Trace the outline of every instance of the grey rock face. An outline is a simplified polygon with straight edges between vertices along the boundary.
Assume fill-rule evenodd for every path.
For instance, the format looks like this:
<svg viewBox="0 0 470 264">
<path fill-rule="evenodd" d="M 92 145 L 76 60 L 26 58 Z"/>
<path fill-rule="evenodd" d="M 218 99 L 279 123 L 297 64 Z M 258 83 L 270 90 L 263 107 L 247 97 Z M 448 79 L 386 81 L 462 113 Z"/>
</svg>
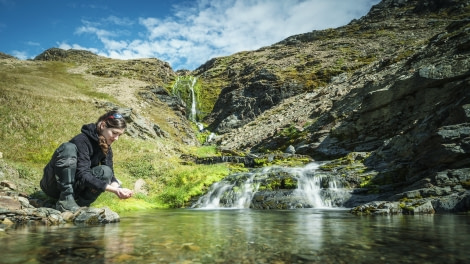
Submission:
<svg viewBox="0 0 470 264">
<path fill-rule="evenodd" d="M 253 152 L 262 150 L 285 151 L 288 144 L 292 144 L 297 154 L 308 155 L 317 160 L 329 160 L 343 157 L 355 152 L 366 152 L 370 154 L 363 162 L 367 169 L 375 173 L 371 180 L 376 184 L 377 200 L 383 199 L 393 212 L 445 212 L 468 211 L 468 179 L 461 175 L 470 167 L 470 34 L 468 30 L 470 23 L 462 8 L 466 8 L 470 2 L 454 0 L 430 1 L 383 1 L 372 8 L 368 15 L 336 30 L 337 36 L 332 31 L 329 40 L 321 37 L 327 32 L 314 32 L 291 37 L 280 43 L 276 48 L 281 49 L 281 45 L 300 46 L 298 57 L 313 46 L 318 63 L 309 65 L 327 65 L 327 52 L 316 43 L 328 43 L 332 47 L 341 47 L 336 41 L 341 40 L 354 50 L 367 49 L 374 44 L 361 42 L 361 34 L 350 36 L 348 29 L 355 28 L 362 32 L 372 29 L 385 29 L 393 38 L 382 39 L 379 34 L 374 35 L 374 42 L 381 47 L 368 51 L 375 56 L 374 62 L 356 67 L 347 73 L 339 72 L 325 85 L 300 94 L 300 85 L 283 91 L 291 82 L 281 78 L 279 72 L 269 69 L 270 74 L 264 74 L 254 66 L 248 72 L 252 79 L 235 78 L 231 85 L 224 89 L 210 118 L 214 121 L 212 127 L 222 133 L 217 142 L 222 148 L 241 149 Z M 283 133 L 287 127 L 295 127 L 301 136 Z M 384 210 L 382 202 L 366 205 L 365 210 L 372 208 Z M 396 201 L 404 198 L 415 200 L 400 203 Z M 394 40 L 408 40 L 399 45 Z M 262 80 L 263 85 L 248 80 Z M 275 81 L 282 79 L 286 87 Z M 432 20 L 437 15 L 443 20 Z M 264 49 L 253 53 L 255 55 L 268 49 Z M 442 16 L 446 12 L 454 17 Z M 228 109 L 221 109 L 228 105 L 233 107 Z M 350 38 L 341 39 L 342 34 Z M 310 69 L 303 66 L 302 71 Z"/>
</svg>

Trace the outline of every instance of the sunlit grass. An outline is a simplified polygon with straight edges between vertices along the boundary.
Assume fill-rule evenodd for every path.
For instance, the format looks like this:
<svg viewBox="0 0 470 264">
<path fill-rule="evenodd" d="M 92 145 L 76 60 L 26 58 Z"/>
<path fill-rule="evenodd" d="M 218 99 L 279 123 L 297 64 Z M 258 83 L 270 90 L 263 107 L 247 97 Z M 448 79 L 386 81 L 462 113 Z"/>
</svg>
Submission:
<svg viewBox="0 0 470 264">
<path fill-rule="evenodd" d="M 49 67 L 34 66 L 17 66 L 11 69 L 0 69 L 0 117 L 0 131 L 1 151 L 5 158 L 32 164 L 36 166 L 47 161 L 53 151 L 60 143 L 69 139 L 70 135 L 77 134 L 80 130 L 79 124 L 96 121 L 90 120 L 90 116 L 96 116 L 96 109 L 90 100 L 80 94 L 83 89 L 74 85 L 77 77 L 65 78 L 66 82 L 62 82 L 62 75 L 66 74 L 63 68 L 53 65 Z"/>
<path fill-rule="evenodd" d="M 209 146 L 196 147 L 190 148 L 191 153 L 199 157 L 206 157 L 215 156 L 219 156 L 220 154 L 217 149 L 217 147 L 213 145 L 209 145 Z"/>
<path fill-rule="evenodd" d="M 157 193 L 157 200 L 164 204 L 167 204 L 171 207 L 182 207 L 188 205 L 186 204 L 191 197 L 203 194 L 211 184 L 222 179 L 224 177 L 228 175 L 229 171 L 226 166 L 219 164 L 217 165 L 197 165 L 176 167 L 174 170 L 168 171 L 164 177 L 162 182 L 155 182 L 150 186 L 155 186 L 157 190 L 161 188 L 161 192 Z M 160 184 L 164 183 L 164 189 Z"/>
<path fill-rule="evenodd" d="M 128 201 L 120 201 L 119 205 L 114 202 L 105 202 L 111 207 L 118 206 L 112 209 L 121 210 L 136 207 L 135 209 L 150 208 L 170 208 L 186 206 L 191 197 L 200 195 L 213 183 L 228 175 L 229 171 L 226 165 L 222 164 L 218 165 L 186 165 L 182 161 L 172 149 L 173 142 L 162 140 L 163 141 L 156 140 L 152 142 L 127 138 L 124 138 L 113 145 L 113 150 L 115 158 L 115 165 L 116 177 L 122 181 L 124 187 L 133 189 L 133 185 L 137 179 L 143 179 L 146 183 L 148 195 L 137 194 L 136 199 L 132 199 Z M 216 148 L 210 147 L 205 147 L 201 148 L 191 148 L 193 155 L 203 155 L 202 153 L 214 152 Z M 97 201 L 98 205 L 104 202 Z M 200 153 L 196 150 L 202 150 Z"/>
<path fill-rule="evenodd" d="M 0 150 L 5 160 L 18 169 L 32 186 L 28 191 L 33 192 L 39 190 L 39 181 L 42 176 L 42 170 L 49 160 L 57 147 L 79 133 L 82 125 L 94 122 L 105 110 L 96 108 L 96 101 L 119 103 L 109 95 L 97 92 L 92 84 L 80 75 L 66 72 L 70 64 L 56 62 L 23 62 L 14 64 L 0 62 Z M 121 200 L 112 193 L 104 193 L 91 206 L 96 207 L 108 206 L 113 210 L 119 212 L 157 208 L 170 208 L 186 206 L 192 197 L 202 194 L 211 184 L 227 175 L 229 171 L 225 165 L 210 165 L 186 164 L 179 156 L 184 153 L 202 157 L 217 155 L 216 147 L 191 147 L 180 143 L 179 138 L 158 138 L 154 140 L 137 139 L 124 135 L 113 145 L 115 175 L 126 188 L 133 189 L 136 181 L 143 178 L 147 194 L 137 193 L 131 199 Z M 154 111 L 149 111 L 149 118 L 164 128 L 165 116 L 159 108 Z"/>
<path fill-rule="evenodd" d="M 106 192 L 99 196 L 99 198 L 90 206 L 99 208 L 102 207 L 108 207 L 112 210 L 118 213 L 130 211 L 145 210 L 159 208 L 165 208 L 165 206 L 157 203 L 146 197 L 142 197 L 141 195 L 127 199 L 121 200 L 115 195 L 111 193 Z"/>
</svg>

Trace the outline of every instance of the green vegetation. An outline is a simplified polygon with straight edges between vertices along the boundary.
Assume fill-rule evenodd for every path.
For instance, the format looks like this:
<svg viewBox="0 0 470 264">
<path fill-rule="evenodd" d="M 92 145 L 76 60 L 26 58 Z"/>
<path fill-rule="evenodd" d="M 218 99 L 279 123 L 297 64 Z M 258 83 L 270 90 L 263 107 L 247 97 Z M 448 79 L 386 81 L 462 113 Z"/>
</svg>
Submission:
<svg viewBox="0 0 470 264">
<path fill-rule="evenodd" d="M 115 60 L 102 57 L 98 57 L 94 60 L 90 58 L 87 62 L 94 61 L 87 70 L 87 73 L 106 78 L 120 78 L 122 77 L 151 83 L 159 86 L 166 87 L 171 80 L 175 78 L 175 73 L 171 71 L 169 65 L 165 62 L 153 58 L 134 60 Z M 83 55 L 73 57 L 72 61 L 84 61 L 81 59 Z"/>
<path fill-rule="evenodd" d="M 270 153 L 272 154 L 268 154 L 272 157 L 268 157 L 256 158 L 254 159 L 255 167 L 264 167 L 277 165 L 278 166 L 291 167 L 295 167 L 302 166 L 312 161 L 308 158 L 307 157 L 297 156 L 290 156 L 284 157 L 282 153 Z"/>
<path fill-rule="evenodd" d="M 280 147 L 283 151 L 285 149 L 290 145 L 294 145 L 298 142 L 305 138 L 307 134 L 307 130 L 301 128 L 296 126 L 293 124 L 289 125 L 291 126 L 285 128 L 280 132 L 280 136 L 285 138 L 286 139 L 284 145 Z"/>
<path fill-rule="evenodd" d="M 106 205 L 116 210 L 130 210 L 152 208 L 172 208 L 186 206 L 191 197 L 202 194 L 212 183 L 218 181 L 229 174 L 229 170 L 224 164 L 216 165 L 183 165 L 175 153 L 168 155 L 169 153 L 162 152 L 161 148 L 147 141 L 126 138 L 115 144 L 115 157 L 116 175 L 123 181 L 123 185 L 132 188 L 135 181 L 139 178 L 145 180 L 149 195 L 137 194 L 136 197 L 129 200 L 121 201 L 111 194 L 102 195 L 94 205 L 99 207 Z M 193 155 L 199 155 L 203 156 L 213 152 L 215 150 L 204 147 L 193 152 L 188 149 Z M 166 146 L 171 146 L 172 142 L 164 142 Z"/>
<path fill-rule="evenodd" d="M 208 146 L 204 146 L 192 148 L 190 148 L 191 152 L 192 153 L 197 156 L 200 157 L 207 157 L 216 156 L 220 156 L 220 154 L 217 150 L 216 146 L 212 145 Z"/>
<path fill-rule="evenodd" d="M 266 183 L 259 186 L 259 190 L 269 190 L 288 189 L 296 189 L 297 187 L 297 180 L 295 180 L 291 177 L 288 177 L 284 178 L 274 178 L 270 181 L 266 181 Z"/>
<path fill-rule="evenodd" d="M 39 189 L 39 181 L 42 176 L 42 170 L 49 160 L 54 150 L 62 143 L 79 133 L 82 125 L 95 122 L 99 115 L 107 111 L 96 107 L 96 102 L 111 102 L 119 105 L 118 100 L 107 94 L 97 92 L 93 83 L 80 75 L 67 72 L 67 68 L 74 65 L 61 62 L 20 61 L 7 63 L 0 61 L 0 122 L 0 149 L 6 162 L 17 170 L 19 177 L 29 183 L 21 191 L 41 196 Z M 133 189 L 137 179 L 145 180 L 146 193 L 137 193 L 132 199 L 120 200 L 112 193 L 104 193 L 92 206 L 98 207 L 107 206 L 118 212 L 141 209 L 179 207 L 186 205 L 191 197 L 201 194 L 214 182 L 228 175 L 230 171 L 225 165 L 208 165 L 184 164 L 178 156 L 182 153 L 190 153 L 197 156 L 213 156 L 216 152 L 215 147 L 190 147 L 180 143 L 178 139 L 159 139 L 148 141 L 123 135 L 113 146 L 115 170 L 116 176 L 122 181 L 124 186 Z M 149 111 L 162 120 L 165 113 L 159 109 L 155 111 Z"/>
<path fill-rule="evenodd" d="M 76 75 L 65 73 L 65 64 L 51 62 L 53 63 L 39 63 L 26 66 L 18 65 L 11 67 L 2 66 L 0 72 L 0 116 L 0 132 L 1 150 L 6 158 L 21 162 L 26 162 L 36 168 L 41 167 L 49 158 L 54 149 L 69 137 L 79 132 L 80 128 L 77 124 L 96 121 L 89 119 L 90 115 L 97 118 L 97 111 L 91 100 L 86 100 L 85 94 L 90 93 L 90 85 L 83 85 L 87 82 Z M 104 95 L 96 99 L 113 99 Z"/>
<path fill-rule="evenodd" d="M 132 186 L 133 182 L 139 178 L 144 179 L 149 190 L 148 195 L 140 194 L 128 201 L 120 201 L 114 197 L 110 199 L 108 194 L 103 196 L 96 202 L 96 206 L 102 206 L 116 203 L 120 209 L 126 208 L 126 210 L 152 208 L 170 208 L 186 206 L 191 197 L 202 194 L 214 182 L 218 181 L 227 175 L 229 171 L 225 165 L 182 165 L 176 156 L 170 157 L 166 157 L 165 153 L 153 148 L 154 146 L 145 141 L 141 141 L 136 144 L 135 140 L 128 139 L 126 142 L 119 142 L 120 145 L 116 152 L 120 154 L 115 163 L 120 164 L 116 169 L 118 177 L 122 178 L 124 186 Z M 131 144 L 134 149 L 127 150 L 130 146 Z"/>
</svg>

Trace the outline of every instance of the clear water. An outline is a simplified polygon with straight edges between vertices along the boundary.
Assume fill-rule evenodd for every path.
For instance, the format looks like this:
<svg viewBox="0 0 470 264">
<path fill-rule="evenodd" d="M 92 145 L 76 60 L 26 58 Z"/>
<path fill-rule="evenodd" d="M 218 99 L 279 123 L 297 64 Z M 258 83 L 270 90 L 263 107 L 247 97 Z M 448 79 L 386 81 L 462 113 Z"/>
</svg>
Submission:
<svg viewBox="0 0 470 264">
<path fill-rule="evenodd" d="M 279 263 L 470 263 L 470 217 L 465 215 L 377 216 L 354 216 L 343 210 L 305 209 L 278 211 L 262 211 L 246 209 L 236 210 L 211 210 L 177 209 L 175 210 L 157 210 L 121 215 L 121 223 L 96 226 L 24 227 L 0 232 L 0 263 Z"/>
</svg>

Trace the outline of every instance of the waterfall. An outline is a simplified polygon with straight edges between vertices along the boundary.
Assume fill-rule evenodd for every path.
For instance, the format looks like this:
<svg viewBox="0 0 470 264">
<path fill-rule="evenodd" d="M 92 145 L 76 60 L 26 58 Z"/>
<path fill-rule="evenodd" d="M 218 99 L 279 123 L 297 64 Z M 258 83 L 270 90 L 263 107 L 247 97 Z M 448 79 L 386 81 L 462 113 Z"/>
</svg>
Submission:
<svg viewBox="0 0 470 264">
<path fill-rule="evenodd" d="M 234 174 L 232 178 L 238 178 L 238 183 L 228 179 L 225 179 L 219 182 L 213 184 L 207 194 L 199 198 L 196 204 L 191 207 L 195 208 L 213 209 L 216 208 L 230 208 L 234 209 L 249 208 L 253 196 L 257 191 L 259 187 L 259 183 L 254 183 L 255 173 L 241 173 L 239 174 Z M 240 174 L 240 178 L 236 177 Z"/>
<path fill-rule="evenodd" d="M 191 109 L 190 120 L 195 122 L 196 120 L 196 99 L 194 89 L 197 79 L 196 77 L 190 76 L 190 79 L 191 83 L 189 86 L 191 92 L 191 96 L 192 100 Z"/>
<path fill-rule="evenodd" d="M 344 196 L 345 191 L 341 186 L 340 182 L 333 178 L 315 173 L 315 171 L 319 168 L 320 164 L 316 163 L 311 163 L 296 172 L 298 180 L 298 186 L 294 193 L 294 195 L 305 198 L 310 205 L 314 208 L 328 208 L 335 207 L 336 200 L 341 200 Z"/>
<path fill-rule="evenodd" d="M 187 109 L 189 114 L 188 115 L 188 119 L 196 123 L 197 107 L 197 91 L 195 91 L 197 80 L 197 78 L 192 76 L 182 76 L 184 77 L 177 76 L 176 80 L 172 87 L 172 94 L 176 96 L 185 102 L 187 108 L 190 104 L 190 109 Z"/>
<path fill-rule="evenodd" d="M 172 90 L 172 94 L 175 95 L 177 94 L 179 85 L 180 78 L 178 75 L 177 77 L 174 84 L 173 83 Z"/>
<path fill-rule="evenodd" d="M 256 208 L 267 208 L 262 206 L 253 206 L 254 204 L 269 200 L 270 204 L 274 203 L 279 205 L 283 208 L 324 208 L 339 207 L 351 196 L 350 191 L 342 187 L 340 179 L 335 176 L 318 173 L 319 163 L 310 163 L 304 167 L 296 168 L 268 167 L 248 173 L 240 173 L 229 175 L 221 181 L 212 185 L 207 193 L 199 198 L 199 200 L 191 208 L 204 208 L 208 209 L 221 208 L 232 208 L 236 209 L 253 207 Z M 282 189 L 268 190 L 267 186 L 272 186 L 273 182 L 287 181 L 286 179 L 296 181 L 297 188 L 293 189 Z"/>
</svg>

